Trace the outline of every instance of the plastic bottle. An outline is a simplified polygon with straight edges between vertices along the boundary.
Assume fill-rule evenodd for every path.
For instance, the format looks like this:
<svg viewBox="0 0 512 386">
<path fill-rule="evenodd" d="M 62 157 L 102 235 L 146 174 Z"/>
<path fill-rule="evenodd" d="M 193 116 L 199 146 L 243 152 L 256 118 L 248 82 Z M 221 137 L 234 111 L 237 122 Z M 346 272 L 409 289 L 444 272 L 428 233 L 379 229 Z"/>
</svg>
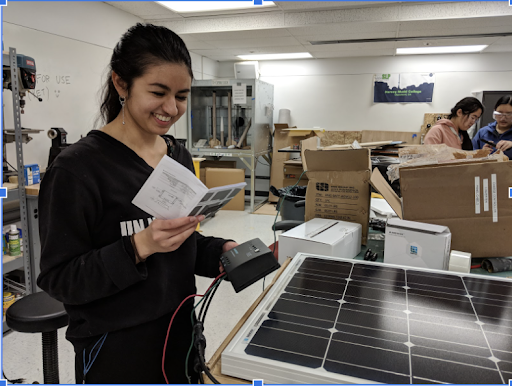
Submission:
<svg viewBox="0 0 512 386">
<path fill-rule="evenodd" d="M 23 252 L 23 234 L 21 229 L 19 228 L 17 228 L 17 229 L 19 233 L 20 245 L 20 250 L 22 254 Z"/>
<path fill-rule="evenodd" d="M 19 233 L 15 224 L 11 224 L 11 228 L 8 233 L 7 231 L 9 242 L 8 240 L 8 244 L 9 254 L 12 256 L 17 256 L 21 254 L 20 244 Z"/>
</svg>

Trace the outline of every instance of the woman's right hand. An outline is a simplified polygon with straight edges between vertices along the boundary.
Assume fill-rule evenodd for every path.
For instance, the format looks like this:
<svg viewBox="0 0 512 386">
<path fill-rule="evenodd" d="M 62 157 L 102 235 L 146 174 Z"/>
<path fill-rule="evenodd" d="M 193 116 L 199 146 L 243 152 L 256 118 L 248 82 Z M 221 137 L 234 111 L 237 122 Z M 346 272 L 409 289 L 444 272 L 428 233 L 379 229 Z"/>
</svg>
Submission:
<svg viewBox="0 0 512 386">
<path fill-rule="evenodd" d="M 142 260 L 155 253 L 164 252 L 171 252 L 179 248 L 186 239 L 192 235 L 196 228 L 198 223 L 204 220 L 204 215 L 185 217 L 169 220 L 154 219 L 146 229 L 134 235 L 134 240 L 138 253 Z"/>
</svg>

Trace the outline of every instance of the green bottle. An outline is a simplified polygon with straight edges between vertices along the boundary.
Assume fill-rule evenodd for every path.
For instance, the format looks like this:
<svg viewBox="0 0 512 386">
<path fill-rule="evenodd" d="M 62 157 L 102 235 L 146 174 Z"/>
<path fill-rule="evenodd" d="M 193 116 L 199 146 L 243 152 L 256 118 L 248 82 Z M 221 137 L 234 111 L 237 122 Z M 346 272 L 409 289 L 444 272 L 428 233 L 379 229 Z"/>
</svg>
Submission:
<svg viewBox="0 0 512 386">
<path fill-rule="evenodd" d="M 16 226 L 17 225 L 11 224 L 11 228 L 9 232 L 7 232 L 8 236 L 8 244 L 9 254 L 12 256 L 18 256 L 21 254 L 20 243 L 19 232 Z"/>
</svg>

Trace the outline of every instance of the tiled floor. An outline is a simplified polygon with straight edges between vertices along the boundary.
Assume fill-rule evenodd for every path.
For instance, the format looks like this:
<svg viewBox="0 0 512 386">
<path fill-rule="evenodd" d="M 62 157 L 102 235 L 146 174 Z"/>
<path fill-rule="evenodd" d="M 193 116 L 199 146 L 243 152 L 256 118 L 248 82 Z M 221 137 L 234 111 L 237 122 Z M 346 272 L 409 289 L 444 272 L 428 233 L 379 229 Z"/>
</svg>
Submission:
<svg viewBox="0 0 512 386">
<path fill-rule="evenodd" d="M 215 295 L 208 312 L 205 323 L 205 335 L 207 340 L 206 357 L 209 359 L 257 297 L 261 294 L 263 287 L 263 279 L 237 294 L 236 295 L 230 283 L 224 281 Z M 247 208 L 245 212 L 237 211 L 221 211 L 212 219 L 208 220 L 201 225 L 201 234 L 208 236 L 215 236 L 233 239 L 240 243 L 258 237 L 267 245 L 274 243 L 274 234 L 271 227 L 275 219 L 275 216 L 249 214 Z M 43 383 L 42 368 L 41 335 L 24 333 L 10 332 L 3 337 L 3 369 L 6 376 L 11 379 L 18 378 L 24 378 L 28 384 L 36 381 Z M 74 354 L 72 346 L 65 338 L 65 327 L 59 331 L 59 355 L 60 383 L 74 383 Z M 197 289 L 200 294 L 204 293 L 213 279 L 197 277 Z M 273 274 L 266 277 L 266 285 L 272 281 Z"/>
</svg>

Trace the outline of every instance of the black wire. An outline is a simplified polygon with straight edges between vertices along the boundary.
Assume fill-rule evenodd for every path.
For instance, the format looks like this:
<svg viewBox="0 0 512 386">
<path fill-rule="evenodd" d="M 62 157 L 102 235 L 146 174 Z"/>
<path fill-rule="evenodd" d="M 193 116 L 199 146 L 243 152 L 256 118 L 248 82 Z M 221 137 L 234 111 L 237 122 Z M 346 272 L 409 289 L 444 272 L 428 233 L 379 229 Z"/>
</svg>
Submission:
<svg viewBox="0 0 512 386">
<path fill-rule="evenodd" d="M 203 313 L 204 310 L 206 306 L 206 304 L 211 295 L 211 293 L 214 291 L 210 291 L 203 299 L 200 310 L 198 314 L 197 319 L 198 321 L 202 321 L 201 320 Z"/>
<path fill-rule="evenodd" d="M 204 384 L 204 380 L 203 376 L 201 372 L 199 372 L 199 380 L 200 384 Z"/>
<path fill-rule="evenodd" d="M 204 325 L 205 318 L 208 310 L 208 309 L 216 291 L 217 291 L 220 286 L 220 284 L 219 283 L 211 292 L 211 294 L 207 300 L 208 303 L 205 308 L 204 314 L 200 320 Z M 219 281 L 223 279 L 225 277 L 221 277 L 219 280 Z"/>
<path fill-rule="evenodd" d="M 201 366 L 204 372 L 208 377 L 214 384 L 221 384 L 211 373 L 208 367 L 206 366 L 204 356 L 204 348 L 200 347 L 198 349 L 198 353 Z"/>
<path fill-rule="evenodd" d="M 204 321 L 204 319 L 206 315 L 206 311 L 203 317 L 202 314 L 203 316 L 203 311 L 205 308 L 205 306 L 207 310 L 206 304 L 213 296 L 217 289 L 220 285 L 220 282 L 217 286 L 207 293 L 203 300 L 199 313 L 197 320 L 205 322 Z M 217 283 L 223 280 L 226 275 L 225 274 L 212 283 L 212 287 L 213 286 Z"/>
</svg>

